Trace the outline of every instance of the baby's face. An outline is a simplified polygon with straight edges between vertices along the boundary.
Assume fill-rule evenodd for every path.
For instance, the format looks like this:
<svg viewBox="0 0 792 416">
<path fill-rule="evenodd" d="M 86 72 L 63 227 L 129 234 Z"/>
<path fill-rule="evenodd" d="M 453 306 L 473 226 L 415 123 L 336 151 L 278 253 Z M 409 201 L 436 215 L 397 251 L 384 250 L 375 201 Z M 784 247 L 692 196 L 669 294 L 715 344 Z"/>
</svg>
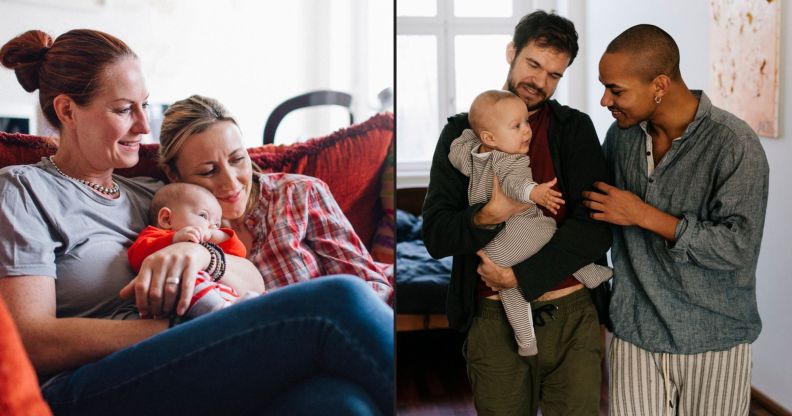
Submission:
<svg viewBox="0 0 792 416">
<path fill-rule="evenodd" d="M 492 133 L 495 144 L 494 148 L 505 153 L 516 154 L 527 154 L 532 136 L 532 132 L 528 122 L 529 115 L 525 103 L 517 97 L 499 100 L 490 111 L 490 116 L 488 117 L 487 124 L 483 129 Z"/>
<path fill-rule="evenodd" d="M 203 193 L 194 193 L 183 197 L 178 200 L 170 201 L 167 207 L 171 209 L 171 230 L 178 231 L 186 227 L 191 226 L 198 227 L 203 231 L 219 228 L 222 214 L 221 208 L 217 200 L 209 194 Z"/>
</svg>

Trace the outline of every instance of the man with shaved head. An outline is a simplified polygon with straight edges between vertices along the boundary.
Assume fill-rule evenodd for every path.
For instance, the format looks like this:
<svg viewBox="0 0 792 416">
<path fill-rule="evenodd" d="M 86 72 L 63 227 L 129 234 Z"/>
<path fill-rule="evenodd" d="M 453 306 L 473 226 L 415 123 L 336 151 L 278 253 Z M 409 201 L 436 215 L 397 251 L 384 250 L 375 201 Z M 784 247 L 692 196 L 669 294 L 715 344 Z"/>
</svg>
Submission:
<svg viewBox="0 0 792 416">
<path fill-rule="evenodd" d="M 600 104 L 610 110 L 616 121 L 608 131 L 604 146 L 606 157 L 614 175 L 613 185 L 597 182 L 597 191 L 583 193 L 595 219 L 616 225 L 611 256 L 614 269 L 613 296 L 610 312 L 615 334 L 611 349 L 611 415 L 651 415 L 684 414 L 748 415 L 751 381 L 751 345 L 761 330 L 755 291 L 755 276 L 768 196 L 768 163 L 757 135 L 744 121 L 712 104 L 704 92 L 688 89 L 679 71 L 679 50 L 671 36 L 658 27 L 644 24 L 629 28 L 610 43 L 599 64 L 600 81 L 606 87 Z"/>
<path fill-rule="evenodd" d="M 595 181 L 609 178 L 604 157 L 591 120 L 587 115 L 551 99 L 560 80 L 578 53 L 578 37 L 572 22 L 555 14 L 537 11 L 521 18 L 505 51 L 510 68 L 503 89 L 510 91 L 524 103 L 533 137 L 529 149 L 518 150 L 528 155 L 534 180 L 541 184 L 557 179 L 553 189 L 563 194 L 564 202 L 556 212 L 543 211 L 557 223 L 558 229 L 547 244 L 529 258 L 510 267 L 498 266 L 482 249 L 504 230 L 506 221 L 532 207 L 505 195 L 498 180 L 493 179 L 491 197 L 485 202 L 468 204 L 470 179 L 454 167 L 449 160 L 450 144 L 472 125 L 478 128 L 481 120 L 463 113 L 450 117 L 438 141 L 432 163 L 429 184 L 423 210 L 423 238 L 429 252 L 436 257 L 455 256 L 448 294 L 447 311 L 450 327 L 467 332 L 464 352 L 477 412 L 482 415 L 535 415 L 539 406 L 544 416 L 597 414 L 599 406 L 601 348 L 598 315 L 589 292 L 572 274 L 582 267 L 603 258 L 610 245 L 611 235 L 608 225 L 591 219 L 587 208 L 582 205 L 582 191 L 590 188 Z M 498 290 L 520 287 L 525 302 L 530 302 L 535 324 L 537 355 L 520 356 Z M 506 94 L 487 94 L 482 100 L 501 97 Z M 601 299 L 607 299 L 607 288 L 601 285 L 598 293 L 606 293 Z M 510 128 L 527 129 L 522 121 Z M 602 308 L 604 320 L 608 308 Z"/>
</svg>

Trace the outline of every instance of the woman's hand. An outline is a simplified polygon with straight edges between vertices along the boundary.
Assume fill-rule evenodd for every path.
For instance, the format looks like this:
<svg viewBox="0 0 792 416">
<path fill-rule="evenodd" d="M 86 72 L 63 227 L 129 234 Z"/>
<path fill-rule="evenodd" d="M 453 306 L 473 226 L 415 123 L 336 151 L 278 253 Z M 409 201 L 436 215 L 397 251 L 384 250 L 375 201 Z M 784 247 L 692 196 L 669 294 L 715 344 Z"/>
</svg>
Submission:
<svg viewBox="0 0 792 416">
<path fill-rule="evenodd" d="M 208 266 L 210 258 L 208 251 L 198 244 L 181 242 L 173 244 L 158 251 L 147 257 L 143 262 L 139 273 L 129 284 L 120 291 L 119 295 L 123 298 L 135 297 L 136 305 L 142 318 L 165 318 L 175 311 L 179 315 L 183 315 L 189 307 L 193 292 L 197 272 Z"/>
</svg>

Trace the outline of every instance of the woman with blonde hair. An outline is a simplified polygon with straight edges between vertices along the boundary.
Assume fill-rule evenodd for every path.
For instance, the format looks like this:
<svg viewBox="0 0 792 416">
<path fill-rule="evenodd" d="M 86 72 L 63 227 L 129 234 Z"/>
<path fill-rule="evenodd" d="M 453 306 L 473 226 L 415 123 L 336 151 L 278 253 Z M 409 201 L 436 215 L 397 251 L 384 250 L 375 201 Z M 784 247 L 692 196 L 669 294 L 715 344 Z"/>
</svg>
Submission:
<svg viewBox="0 0 792 416">
<path fill-rule="evenodd" d="M 165 113 L 160 136 L 160 165 L 170 180 L 195 184 L 210 190 L 219 201 L 223 210 L 223 226 L 234 230 L 246 246 L 249 259 L 256 265 L 269 290 L 331 274 L 347 274 L 360 277 L 384 300 L 389 300 L 393 292 L 391 284 L 392 267 L 374 262 L 324 182 L 316 178 L 294 174 L 253 172 L 259 169 L 252 164 L 242 140 L 241 132 L 235 120 L 222 104 L 215 99 L 194 95 L 171 105 Z"/>
<path fill-rule="evenodd" d="M 0 170 L 0 295 L 6 303 L 41 382 L 43 395 L 55 414 L 103 415 L 210 414 L 387 414 L 393 412 L 393 312 L 357 277 L 335 276 L 279 290 L 170 328 L 176 321 L 169 318 L 185 311 L 199 269 L 239 291 L 264 287 L 258 272 L 248 260 L 225 255 L 215 248 L 192 243 L 176 243 L 148 256 L 136 277 L 126 262 L 126 250 L 146 224 L 151 196 L 162 184 L 152 179 L 130 179 L 114 174 L 114 170 L 136 165 L 142 135 L 148 133 L 147 105 L 148 93 L 137 56 L 118 38 L 93 30 L 71 30 L 54 40 L 42 31 L 27 31 L 0 48 L 0 64 L 14 70 L 21 85 L 29 92 L 38 90 L 41 107 L 47 121 L 60 131 L 61 144 L 55 155 L 32 165 L 11 166 Z M 143 319 L 111 320 L 113 312 L 132 303 L 132 295 Z M 240 196 L 224 195 L 227 204 Z M 127 300 L 118 296 L 124 286 Z"/>
</svg>

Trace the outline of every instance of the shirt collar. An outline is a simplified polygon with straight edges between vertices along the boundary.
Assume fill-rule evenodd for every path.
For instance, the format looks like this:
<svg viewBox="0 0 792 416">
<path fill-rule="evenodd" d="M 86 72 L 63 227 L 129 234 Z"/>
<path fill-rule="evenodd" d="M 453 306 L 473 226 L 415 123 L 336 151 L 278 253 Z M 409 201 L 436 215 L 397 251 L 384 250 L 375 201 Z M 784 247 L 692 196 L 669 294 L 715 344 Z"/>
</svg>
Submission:
<svg viewBox="0 0 792 416">
<path fill-rule="evenodd" d="M 697 128 L 702 121 L 710 116 L 712 108 L 712 103 L 706 94 L 701 90 L 691 90 L 691 93 L 699 99 L 699 104 L 693 121 L 688 126 L 682 136 L 684 138 L 692 134 Z"/>
<path fill-rule="evenodd" d="M 688 126 L 680 137 L 673 139 L 673 141 L 682 140 L 686 139 L 691 136 L 701 122 L 710 115 L 712 107 L 712 103 L 706 94 L 701 90 L 690 90 L 692 94 L 699 99 L 698 107 L 693 121 Z M 648 123 L 647 121 L 643 121 L 638 124 L 645 134 L 645 135 L 649 136 L 647 129 Z"/>
</svg>

